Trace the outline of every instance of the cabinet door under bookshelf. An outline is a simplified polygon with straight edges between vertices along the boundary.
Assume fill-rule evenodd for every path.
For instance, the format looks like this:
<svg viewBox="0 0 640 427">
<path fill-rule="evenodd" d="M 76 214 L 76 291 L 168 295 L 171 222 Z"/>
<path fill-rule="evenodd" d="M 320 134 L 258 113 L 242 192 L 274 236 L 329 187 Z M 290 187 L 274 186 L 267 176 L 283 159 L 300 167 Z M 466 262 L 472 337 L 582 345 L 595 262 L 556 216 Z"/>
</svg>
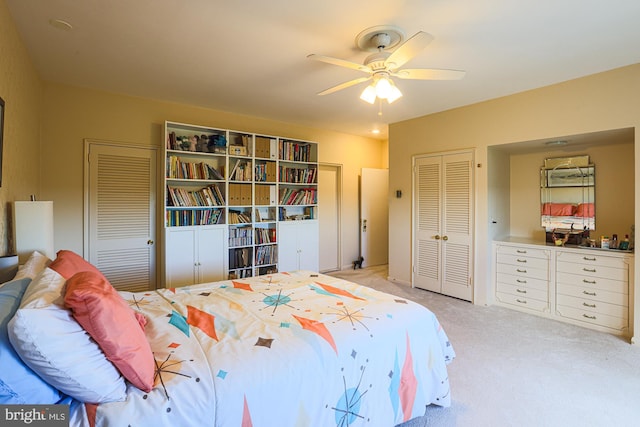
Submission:
<svg viewBox="0 0 640 427">
<path fill-rule="evenodd" d="M 177 259 L 184 265 L 185 259 L 197 257 L 192 248 L 180 253 L 180 246 L 188 244 L 188 239 L 171 238 L 170 230 L 216 226 L 225 229 L 225 239 L 216 236 L 216 245 L 209 245 L 210 250 L 219 251 L 225 260 L 223 267 L 217 266 L 221 277 L 238 278 L 274 273 L 281 270 L 278 250 L 281 245 L 297 247 L 300 239 L 309 241 L 317 247 L 317 189 L 318 143 L 166 121 L 165 126 L 165 156 L 166 166 L 164 175 L 165 201 L 165 280 L 176 286 Z M 288 234 L 284 238 L 279 235 L 279 224 L 291 221 L 316 223 L 315 228 L 300 228 L 301 236 Z M 317 249 L 304 251 L 311 259 L 310 265 L 317 265 Z M 197 238 L 205 242 L 208 235 L 202 234 Z M 295 266 L 310 264 L 296 261 Z M 289 263 L 287 269 L 295 264 Z"/>
</svg>

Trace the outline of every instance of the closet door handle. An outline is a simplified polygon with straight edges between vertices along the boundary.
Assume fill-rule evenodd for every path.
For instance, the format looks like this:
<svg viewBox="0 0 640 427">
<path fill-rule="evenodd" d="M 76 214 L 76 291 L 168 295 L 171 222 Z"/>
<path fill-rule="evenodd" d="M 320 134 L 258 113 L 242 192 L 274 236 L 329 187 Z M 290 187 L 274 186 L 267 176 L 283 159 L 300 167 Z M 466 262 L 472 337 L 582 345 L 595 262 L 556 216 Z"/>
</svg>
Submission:
<svg viewBox="0 0 640 427">
<path fill-rule="evenodd" d="M 435 235 L 434 238 L 436 240 L 440 240 L 440 235 Z"/>
<path fill-rule="evenodd" d="M 447 241 L 448 239 L 448 235 L 447 237 L 446 235 L 442 237 L 442 240 Z"/>
</svg>

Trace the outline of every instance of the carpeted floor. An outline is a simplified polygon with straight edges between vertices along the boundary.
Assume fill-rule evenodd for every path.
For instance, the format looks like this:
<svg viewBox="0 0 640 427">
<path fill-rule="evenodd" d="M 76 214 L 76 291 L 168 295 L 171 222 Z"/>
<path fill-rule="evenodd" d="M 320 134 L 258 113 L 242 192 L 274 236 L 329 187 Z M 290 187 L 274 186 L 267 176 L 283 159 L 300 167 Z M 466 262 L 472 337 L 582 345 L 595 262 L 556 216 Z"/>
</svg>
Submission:
<svg viewBox="0 0 640 427">
<path fill-rule="evenodd" d="M 388 281 L 386 265 L 356 270 L 346 270 L 330 274 L 421 303 L 435 313 L 449 336 L 457 357 L 448 367 L 452 396 L 452 405 L 448 408 L 433 406 L 427 408 L 425 417 L 402 425 L 408 427 L 441 426 L 500 427 L 504 426 L 537 427 L 640 426 L 640 345 L 632 345 L 624 338 L 496 306 L 478 306 L 452 298 Z"/>
</svg>

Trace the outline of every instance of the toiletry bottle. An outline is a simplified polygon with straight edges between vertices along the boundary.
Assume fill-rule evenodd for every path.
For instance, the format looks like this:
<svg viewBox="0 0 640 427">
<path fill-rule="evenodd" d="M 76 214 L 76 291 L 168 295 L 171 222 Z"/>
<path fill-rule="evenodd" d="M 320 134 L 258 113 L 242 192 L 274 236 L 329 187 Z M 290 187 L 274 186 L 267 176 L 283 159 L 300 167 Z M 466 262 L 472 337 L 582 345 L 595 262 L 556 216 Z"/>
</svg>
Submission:
<svg viewBox="0 0 640 427">
<path fill-rule="evenodd" d="M 629 240 L 629 235 L 625 235 L 624 241 L 620 242 L 619 247 L 620 250 L 628 250 L 630 241 Z"/>
<path fill-rule="evenodd" d="M 612 240 L 610 242 L 610 249 L 617 249 L 618 247 L 618 238 L 617 234 L 613 234 L 612 236 Z"/>
</svg>

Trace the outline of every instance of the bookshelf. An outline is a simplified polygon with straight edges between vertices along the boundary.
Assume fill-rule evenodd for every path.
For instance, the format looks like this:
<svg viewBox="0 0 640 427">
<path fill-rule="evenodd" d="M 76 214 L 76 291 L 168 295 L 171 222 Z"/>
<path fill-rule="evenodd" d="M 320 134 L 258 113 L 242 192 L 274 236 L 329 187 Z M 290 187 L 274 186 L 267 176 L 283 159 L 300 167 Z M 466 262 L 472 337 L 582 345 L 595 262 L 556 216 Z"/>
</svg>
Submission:
<svg viewBox="0 0 640 427">
<path fill-rule="evenodd" d="M 165 235 L 164 250 L 166 283 L 186 285 L 196 283 L 202 276 L 201 271 L 205 269 L 199 259 L 193 259 L 193 275 L 189 268 L 190 254 L 199 254 L 196 245 L 214 248 L 222 262 L 216 261 L 217 275 L 208 271 L 207 277 L 217 276 L 221 279 L 250 277 L 303 267 L 317 271 L 318 247 L 301 249 L 300 242 L 311 242 L 311 246 L 317 246 L 318 237 L 317 214 L 318 144 L 314 142 L 166 121 L 164 126 L 166 167 L 164 174 L 165 202 Z M 280 257 L 282 253 L 286 261 L 281 266 Z M 181 260 L 182 267 L 176 267 L 177 259 Z M 173 235 L 181 230 L 180 239 Z"/>
</svg>

